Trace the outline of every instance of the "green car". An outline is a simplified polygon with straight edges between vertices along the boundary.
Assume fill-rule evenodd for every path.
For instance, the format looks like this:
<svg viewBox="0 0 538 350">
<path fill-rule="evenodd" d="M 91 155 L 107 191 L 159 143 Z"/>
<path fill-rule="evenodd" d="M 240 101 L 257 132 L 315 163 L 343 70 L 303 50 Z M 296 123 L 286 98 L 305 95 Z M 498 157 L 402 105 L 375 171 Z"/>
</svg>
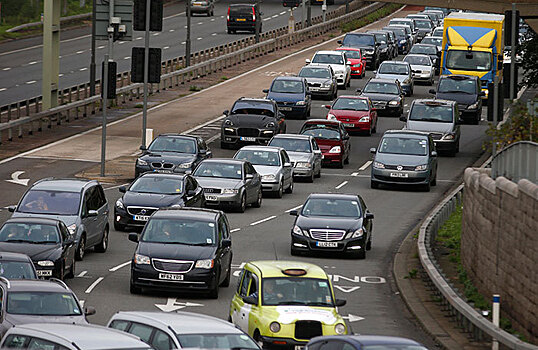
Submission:
<svg viewBox="0 0 538 350">
<path fill-rule="evenodd" d="M 256 261 L 245 264 L 241 272 L 238 287 L 231 302 L 229 320 L 251 336 L 261 345 L 299 346 L 304 345 L 313 337 L 325 335 L 339 335 L 348 333 L 348 328 L 342 316 L 338 314 L 337 307 L 345 305 L 346 301 L 335 298 L 333 288 L 329 277 L 324 270 L 317 266 L 309 263 L 288 261 Z"/>
</svg>

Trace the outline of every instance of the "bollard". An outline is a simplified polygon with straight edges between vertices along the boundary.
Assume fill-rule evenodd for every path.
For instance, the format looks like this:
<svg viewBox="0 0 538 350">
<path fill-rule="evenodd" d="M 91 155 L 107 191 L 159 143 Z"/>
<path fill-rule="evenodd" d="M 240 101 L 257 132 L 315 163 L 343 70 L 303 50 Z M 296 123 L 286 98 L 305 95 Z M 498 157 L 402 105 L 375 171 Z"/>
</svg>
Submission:
<svg viewBox="0 0 538 350">
<path fill-rule="evenodd" d="M 290 16 L 288 22 L 288 33 L 294 33 L 295 31 L 295 20 L 293 14 L 293 8 L 291 8 L 290 11 Z"/>
<path fill-rule="evenodd" d="M 492 316 L 492 321 L 494 325 L 494 326 L 499 327 L 500 311 L 500 295 L 496 294 L 493 295 Z M 497 350 L 499 349 L 499 345 L 497 340 L 493 338 L 492 343 L 492 350 Z"/>
</svg>

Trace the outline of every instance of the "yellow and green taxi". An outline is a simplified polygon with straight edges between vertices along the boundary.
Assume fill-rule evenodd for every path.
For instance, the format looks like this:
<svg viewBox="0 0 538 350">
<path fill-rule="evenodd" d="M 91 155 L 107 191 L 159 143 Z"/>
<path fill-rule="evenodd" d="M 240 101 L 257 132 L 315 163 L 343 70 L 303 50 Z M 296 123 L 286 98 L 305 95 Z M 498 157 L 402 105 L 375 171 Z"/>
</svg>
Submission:
<svg viewBox="0 0 538 350">
<path fill-rule="evenodd" d="M 337 311 L 337 307 L 345 305 L 346 301 L 335 298 L 333 288 L 329 278 L 325 271 L 316 265 L 302 262 L 284 261 L 255 261 L 245 264 L 241 272 L 238 286 L 231 303 L 229 320 L 261 344 L 290 346 L 305 345 L 312 337 L 324 335 L 339 335 L 348 333 L 347 325 Z"/>
</svg>

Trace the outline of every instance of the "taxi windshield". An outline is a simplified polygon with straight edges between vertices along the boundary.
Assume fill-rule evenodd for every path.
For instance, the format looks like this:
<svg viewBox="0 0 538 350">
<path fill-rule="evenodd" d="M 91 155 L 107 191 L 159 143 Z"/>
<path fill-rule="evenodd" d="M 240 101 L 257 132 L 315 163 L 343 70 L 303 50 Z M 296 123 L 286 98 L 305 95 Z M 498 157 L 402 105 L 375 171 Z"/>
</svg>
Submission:
<svg viewBox="0 0 538 350">
<path fill-rule="evenodd" d="M 283 305 L 295 305 L 318 306 L 324 306 L 333 307 L 334 303 L 328 280 L 320 279 L 297 277 L 279 277 L 275 278 L 265 278 L 262 282 L 262 304 L 270 306 Z"/>
<path fill-rule="evenodd" d="M 177 336 L 182 349 L 188 348 L 209 349 L 259 349 L 255 342 L 249 337 L 243 334 L 178 334 Z"/>
</svg>

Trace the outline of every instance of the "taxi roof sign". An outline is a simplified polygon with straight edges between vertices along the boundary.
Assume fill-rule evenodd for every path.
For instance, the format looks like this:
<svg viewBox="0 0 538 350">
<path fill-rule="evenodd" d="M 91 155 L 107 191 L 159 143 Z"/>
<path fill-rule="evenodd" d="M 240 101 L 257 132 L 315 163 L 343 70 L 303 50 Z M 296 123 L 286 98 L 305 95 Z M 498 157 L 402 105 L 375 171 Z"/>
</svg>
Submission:
<svg viewBox="0 0 538 350">
<path fill-rule="evenodd" d="M 282 270 L 282 273 L 289 276 L 303 276 L 307 274 L 307 271 L 303 269 L 295 268 L 290 268 L 288 269 Z"/>
</svg>

